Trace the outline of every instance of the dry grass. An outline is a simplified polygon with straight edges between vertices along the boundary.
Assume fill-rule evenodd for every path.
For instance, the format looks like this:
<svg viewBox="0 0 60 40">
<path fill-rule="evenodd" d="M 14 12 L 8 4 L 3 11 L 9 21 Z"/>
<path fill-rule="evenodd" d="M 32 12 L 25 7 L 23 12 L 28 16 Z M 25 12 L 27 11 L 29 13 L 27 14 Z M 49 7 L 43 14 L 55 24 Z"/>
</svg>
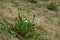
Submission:
<svg viewBox="0 0 60 40">
<path fill-rule="evenodd" d="M 0 17 L 1 18 L 3 17 L 3 18 L 8 19 L 10 22 L 16 22 L 18 20 L 18 13 L 19 13 L 22 11 L 25 13 L 25 17 L 28 18 L 29 20 L 32 20 L 34 15 L 35 15 L 34 22 L 35 22 L 35 26 L 34 27 L 38 29 L 40 29 L 46 32 L 49 39 L 49 35 L 51 40 L 60 40 L 59 38 L 60 38 L 60 36 L 57 37 L 57 35 L 60 35 L 60 32 L 59 32 L 60 30 L 59 28 L 60 28 L 60 24 L 58 22 L 60 22 L 60 1 L 59 0 L 49 0 L 48 2 L 45 2 L 45 1 L 41 1 L 42 5 L 40 8 L 37 8 L 31 11 L 24 10 L 20 9 L 18 10 L 17 7 L 14 7 L 14 4 L 11 3 L 7 3 L 4 5 L 6 8 L 2 8 L 0 9 L 0 13 L 2 17 Z M 59 8 L 58 11 L 52 11 L 47 9 L 46 7 L 51 2 L 53 1 L 53 2 L 56 2 L 56 4 L 58 5 L 58 7 Z M 20 7 L 23 8 L 22 6 L 27 4 L 31 4 L 31 3 L 27 3 L 25 2 L 25 3 L 22 3 L 22 1 L 21 1 L 21 4 L 23 4 L 23 5 L 21 5 L 19 4 L 19 7 L 18 8 L 20 8 Z M 5 40 L 5 39 L 2 39 L 2 40 Z M 32 5 L 34 5 L 33 3 Z M 56 37 L 55 37 L 56 34 Z M 54 39 L 57 38 L 57 39 Z M 25 3 L 26 3 L 26 4 Z M 25 8 L 26 9 L 26 8 Z M 28 9 L 29 10 L 29 9 Z M 57 32 L 58 32 L 58 33 Z M 6 40 L 7 40 L 7 39 Z M 8 40 L 9 40 L 9 39 Z"/>
</svg>

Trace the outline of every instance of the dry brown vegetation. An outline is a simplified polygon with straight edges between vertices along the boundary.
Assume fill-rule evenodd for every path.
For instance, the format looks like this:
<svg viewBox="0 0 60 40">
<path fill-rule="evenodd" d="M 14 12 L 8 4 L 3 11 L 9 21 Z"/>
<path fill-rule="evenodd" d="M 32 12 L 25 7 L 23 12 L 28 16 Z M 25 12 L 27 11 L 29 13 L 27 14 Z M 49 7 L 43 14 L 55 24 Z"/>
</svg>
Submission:
<svg viewBox="0 0 60 40">
<path fill-rule="evenodd" d="M 34 17 L 34 21 L 35 25 L 34 28 L 40 30 L 41 30 L 47 34 L 46 36 L 47 36 L 49 40 L 60 40 L 60 0 L 39 0 L 33 3 L 32 4 L 30 0 L 30 2 L 28 1 L 21 0 L 17 0 L 14 2 L 10 2 L 4 3 L 0 1 L 0 5 L 1 3 L 0 8 L 0 20 L 6 19 L 7 20 L 11 23 L 13 23 L 13 24 L 17 22 L 18 19 L 19 21 L 19 13 L 22 13 L 20 12 L 24 13 L 25 18 L 26 18 L 31 21 L 33 20 L 33 16 Z M 11 35 L 7 36 L 6 34 L 0 33 L 0 39 L 3 40 L 19 40 L 19 39 L 13 36 L 12 38 Z M 52 2 L 53 2 L 57 4 L 58 10 L 56 11 L 48 9 L 47 6 Z M 31 38 L 30 40 L 32 40 Z M 33 1 L 32 0 L 32 2 L 33 2 Z M 37 3 L 36 4 L 36 2 L 37 2 Z"/>
</svg>

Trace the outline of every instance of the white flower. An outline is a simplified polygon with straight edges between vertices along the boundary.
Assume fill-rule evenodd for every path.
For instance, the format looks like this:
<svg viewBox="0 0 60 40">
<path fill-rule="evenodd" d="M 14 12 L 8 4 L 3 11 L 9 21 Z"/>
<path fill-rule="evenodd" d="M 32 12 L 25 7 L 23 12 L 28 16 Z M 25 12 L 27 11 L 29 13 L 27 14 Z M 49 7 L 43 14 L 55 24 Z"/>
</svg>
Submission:
<svg viewBox="0 0 60 40">
<path fill-rule="evenodd" d="M 28 20 L 26 20 L 23 22 L 29 23 Z"/>
</svg>

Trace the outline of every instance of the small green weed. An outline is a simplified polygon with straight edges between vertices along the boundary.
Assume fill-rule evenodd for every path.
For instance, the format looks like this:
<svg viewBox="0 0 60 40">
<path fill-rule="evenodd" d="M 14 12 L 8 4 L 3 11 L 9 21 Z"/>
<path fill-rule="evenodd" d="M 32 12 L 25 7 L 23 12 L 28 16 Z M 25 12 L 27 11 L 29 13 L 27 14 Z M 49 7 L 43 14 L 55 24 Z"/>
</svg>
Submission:
<svg viewBox="0 0 60 40">
<path fill-rule="evenodd" d="M 51 2 L 48 7 L 48 9 L 52 10 L 57 11 L 58 8 L 56 4 L 57 3 Z"/>
<path fill-rule="evenodd" d="M 9 21 L 4 20 L 0 20 L 0 32 L 5 33 L 3 34 L 8 34 L 9 32 L 9 27 L 11 24 L 7 22 Z"/>
<path fill-rule="evenodd" d="M 36 37 L 36 33 L 33 27 L 34 24 L 32 23 L 28 20 L 23 17 L 22 17 L 17 21 L 19 22 L 15 25 L 14 30 L 15 30 L 19 33 L 20 33 L 21 36 L 26 37 L 33 37 L 35 40 L 37 36 Z"/>
</svg>

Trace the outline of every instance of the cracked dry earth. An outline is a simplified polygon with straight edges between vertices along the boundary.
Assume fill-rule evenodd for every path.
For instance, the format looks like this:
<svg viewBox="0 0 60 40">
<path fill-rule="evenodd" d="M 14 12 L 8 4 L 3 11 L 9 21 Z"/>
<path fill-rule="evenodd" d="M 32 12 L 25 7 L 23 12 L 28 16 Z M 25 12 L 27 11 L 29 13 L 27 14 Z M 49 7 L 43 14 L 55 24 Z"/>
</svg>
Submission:
<svg viewBox="0 0 60 40">
<path fill-rule="evenodd" d="M 23 12 L 25 15 L 26 18 L 28 18 L 29 20 L 32 20 L 34 15 L 35 15 L 34 22 L 35 22 L 35 26 L 34 26 L 36 29 L 39 29 L 42 30 L 47 33 L 48 38 L 50 38 L 50 40 L 60 40 L 59 38 L 56 38 L 56 35 L 60 35 L 60 32 L 59 32 L 60 31 L 60 24 L 59 23 L 60 23 L 60 1 L 59 0 L 50 0 L 49 1 L 45 3 L 45 2 L 41 1 L 42 4 L 45 4 L 41 6 L 40 8 L 37 8 L 38 9 L 32 10 L 32 11 L 27 11 L 26 10 L 25 11 L 20 9 L 18 10 L 17 7 L 14 7 L 12 3 L 7 3 L 3 5 L 6 6 L 6 8 L 2 8 L 0 7 L 0 19 L 4 19 L 4 18 L 7 19 L 9 22 L 15 23 L 19 18 L 18 18 L 18 13 L 20 13 Z M 51 11 L 51 10 L 49 10 L 46 8 L 46 4 L 49 4 L 49 2 L 53 1 L 53 2 L 56 2 L 57 5 L 58 5 L 58 11 Z M 0 38 L 1 40 L 19 40 L 17 38 L 14 37 L 13 36 L 11 37 L 10 35 L 8 36 L 3 34 L 1 35 L 1 33 L 0 33 Z M 25 5 L 25 4 L 28 4 L 24 2 L 23 4 L 20 0 L 20 3 L 18 2 L 18 0 L 17 0 L 18 4 L 22 4 Z M 2 35 L 4 35 L 4 36 L 2 36 Z M 33 5 L 33 4 L 32 4 Z M 19 6 L 20 7 L 20 6 Z M 1 36 L 2 36 L 2 37 Z M 59 36 L 60 37 L 60 36 Z M 3 37 L 3 38 L 2 38 Z M 13 38 L 12 37 L 13 37 Z"/>
</svg>

